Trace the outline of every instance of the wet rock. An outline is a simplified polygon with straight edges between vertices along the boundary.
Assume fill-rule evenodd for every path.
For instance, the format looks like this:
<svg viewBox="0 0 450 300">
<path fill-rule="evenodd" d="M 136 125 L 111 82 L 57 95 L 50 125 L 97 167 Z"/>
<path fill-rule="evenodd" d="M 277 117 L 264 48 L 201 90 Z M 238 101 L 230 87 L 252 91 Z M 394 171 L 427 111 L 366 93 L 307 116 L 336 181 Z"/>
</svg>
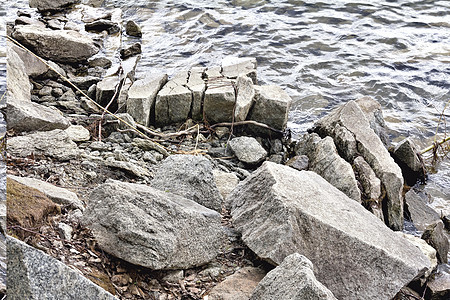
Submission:
<svg viewBox="0 0 450 300">
<path fill-rule="evenodd" d="M 213 177 L 212 166 L 209 160 L 201 156 L 185 155 L 171 155 L 163 161 L 151 182 L 151 186 L 164 191 L 173 193 L 194 201 L 206 207 L 221 212 L 222 199 Z"/>
<path fill-rule="evenodd" d="M 194 120 L 202 120 L 203 116 L 202 107 L 202 103 L 204 95 L 206 88 L 206 84 L 203 78 L 204 72 L 204 68 L 192 68 L 190 71 L 189 78 L 187 83 L 187 87 L 192 93 L 192 108 L 191 115 Z"/>
<path fill-rule="evenodd" d="M 223 122 L 231 122 L 233 115 L 233 110 L 235 103 L 235 91 L 234 87 L 231 82 L 223 79 L 218 79 L 213 81 L 209 81 L 207 89 L 205 92 L 204 103 L 204 113 L 208 122 L 211 124 Z"/>
<path fill-rule="evenodd" d="M 91 38 L 76 31 L 68 30 L 51 30 L 32 25 L 17 25 L 12 35 L 17 40 L 26 46 L 31 48 L 31 50 L 39 56 L 56 62 L 69 63 L 76 63 L 85 61 L 90 57 L 97 53 L 99 50 L 94 44 Z"/>
<path fill-rule="evenodd" d="M 440 217 L 436 211 L 430 207 L 426 205 L 425 201 L 412 189 L 405 194 L 405 201 L 407 209 L 407 214 L 409 218 L 414 224 L 414 225 L 418 230 L 423 231 L 427 228 L 426 227 L 439 221 Z"/>
<path fill-rule="evenodd" d="M 167 74 L 163 74 L 159 75 L 152 75 L 148 76 L 144 79 L 138 80 L 133 83 L 128 91 L 128 98 L 126 103 L 127 111 L 134 119 L 138 123 L 145 126 L 149 126 L 151 109 L 155 105 L 156 97 L 158 93 L 161 89 L 163 85 L 167 82 Z"/>
<path fill-rule="evenodd" d="M 308 156 L 304 155 L 296 155 L 288 161 L 286 163 L 287 166 L 291 167 L 300 171 L 304 170 L 308 170 L 309 163 L 309 159 Z"/>
<path fill-rule="evenodd" d="M 218 189 L 223 199 L 227 199 L 226 198 L 237 185 L 240 181 L 238 177 L 233 173 L 226 172 L 215 169 L 214 168 L 213 173 L 214 179 Z"/>
<path fill-rule="evenodd" d="M 131 35 L 129 36 L 141 37 L 142 35 L 142 33 L 141 29 L 134 21 L 130 20 L 126 22 L 126 34 Z"/>
<path fill-rule="evenodd" d="M 262 269 L 253 267 L 244 267 L 232 275 L 228 276 L 225 280 L 220 283 L 213 288 L 208 295 L 208 300 L 245 300 L 249 299 L 254 289 L 261 280 L 262 280 L 266 273 Z"/>
<path fill-rule="evenodd" d="M 238 159 L 242 162 L 251 165 L 255 165 L 263 161 L 267 156 L 267 152 L 258 142 L 255 138 L 243 136 L 244 137 L 240 137 L 234 138 L 230 141 L 229 145 L 231 149 Z"/>
<path fill-rule="evenodd" d="M 82 201 L 78 197 L 75 193 L 63 188 L 55 186 L 47 182 L 40 180 L 32 178 L 26 177 L 20 177 L 12 175 L 8 175 L 8 179 L 9 178 L 26 186 L 37 190 L 41 192 L 54 202 L 61 205 L 70 207 L 72 209 L 77 209 L 84 210 L 84 206 Z"/>
<path fill-rule="evenodd" d="M 238 76 L 242 74 L 248 77 L 252 80 L 253 84 L 257 84 L 257 75 L 256 71 L 257 65 L 256 58 L 249 58 L 227 57 L 223 59 L 221 66 L 222 66 L 222 73 L 225 77 L 234 79 L 238 77 Z"/>
<path fill-rule="evenodd" d="M 142 53 L 141 46 L 141 44 L 140 43 L 136 43 L 125 49 L 121 49 L 120 52 L 121 58 L 124 59 L 128 58 L 132 56 L 135 56 Z"/>
<path fill-rule="evenodd" d="M 278 86 L 272 85 L 266 86 L 254 86 L 255 90 L 255 103 L 253 108 L 246 119 L 257 121 L 279 130 L 284 130 L 287 123 L 288 114 L 292 101 L 292 100 L 288 94 Z M 255 129 L 261 130 L 259 127 Z"/>
<path fill-rule="evenodd" d="M 38 132 L 26 135 L 13 137 L 8 140 L 7 150 L 9 154 L 18 157 L 27 157 L 31 155 L 40 156 L 38 155 L 43 155 L 57 159 L 62 161 L 66 161 L 75 158 L 79 153 L 77 146 L 70 138 L 65 131 L 58 129 L 46 132 Z"/>
<path fill-rule="evenodd" d="M 41 251 L 34 248 L 12 237 L 7 236 L 8 262 L 8 299 L 18 300 L 27 299 L 51 299 L 58 295 L 58 299 L 64 300 L 79 299 L 86 299 L 113 300 L 117 298 L 112 295 L 81 275 L 80 273 L 72 269 Z"/>
<path fill-rule="evenodd" d="M 400 167 L 394 161 L 380 139 L 371 128 L 368 120 L 364 115 L 364 113 L 355 101 L 350 101 L 345 104 L 332 111 L 330 114 L 316 122 L 314 130 L 322 136 L 329 136 L 333 137 L 340 152 L 344 152 L 346 150 L 339 147 L 347 143 L 337 141 L 335 129 L 337 125 L 344 128 L 351 133 L 351 137 L 357 142 L 357 151 L 371 167 L 380 180 L 387 194 L 386 209 L 387 207 L 386 222 L 391 229 L 400 230 L 403 228 L 403 200 L 402 196 L 403 184 L 403 178 Z M 358 153 L 352 153 L 351 156 L 355 157 Z M 353 143 L 353 141 L 348 141 L 348 143 Z"/>
<path fill-rule="evenodd" d="M 90 139 L 90 133 L 87 129 L 80 125 L 72 125 L 65 129 L 65 131 L 69 137 L 72 141 L 77 142 L 89 141 Z"/>
<path fill-rule="evenodd" d="M 90 31 L 99 32 L 106 31 L 109 33 L 107 34 L 112 34 L 116 33 L 120 31 L 120 27 L 117 23 L 110 20 L 109 20 L 102 19 L 91 22 L 85 24 L 85 29 L 86 31 Z"/>
<path fill-rule="evenodd" d="M 79 0 L 29 0 L 29 6 L 32 8 L 36 8 L 40 11 L 56 10 L 60 10 L 69 6 L 73 4 L 78 3 L 81 1 Z"/>
<path fill-rule="evenodd" d="M 298 171 L 286 166 L 266 162 L 236 187 L 225 201 L 230 204 L 234 227 L 242 234 L 242 240 L 258 256 L 276 265 L 280 264 L 284 258 L 295 252 L 302 253 L 312 261 L 316 269 L 317 279 L 330 289 L 337 299 L 391 299 L 402 287 L 423 274 L 430 266 L 429 260 L 414 246 L 407 241 L 399 238 L 377 218 L 358 203 L 348 197 L 314 172 L 306 171 Z"/>
<path fill-rule="evenodd" d="M 237 122 L 246 120 L 248 113 L 254 102 L 255 93 L 252 80 L 249 77 L 240 75 L 237 79 L 236 88 L 237 86 L 237 93 L 234 120 Z"/>
<path fill-rule="evenodd" d="M 179 122 L 184 122 L 188 119 L 191 108 L 192 98 L 191 91 L 186 87 L 188 74 L 183 72 L 182 74 L 178 74 L 172 79 L 158 92 L 155 103 L 155 124 L 160 127 Z"/>
<path fill-rule="evenodd" d="M 441 263 L 447 263 L 448 259 L 447 255 L 449 250 L 449 242 L 447 237 L 444 231 L 444 226 L 441 220 L 435 223 L 427 226 L 421 237 L 424 240 L 435 249 L 436 248 L 438 261 Z"/>
<path fill-rule="evenodd" d="M 407 138 L 400 142 L 394 149 L 393 154 L 397 162 L 401 168 L 405 180 L 408 185 L 412 186 L 416 183 L 418 179 L 423 179 L 425 175 L 425 168 L 423 163 L 419 155 L 416 147 L 411 140 Z"/>
<path fill-rule="evenodd" d="M 285 258 L 281 264 L 266 275 L 259 283 L 251 295 L 250 300 L 279 299 L 293 300 L 296 299 L 317 299 L 336 300 L 333 294 L 321 283 L 317 280 L 314 274 L 312 262 L 304 256 L 297 253 L 293 253 Z"/>
<path fill-rule="evenodd" d="M 91 229 L 101 249 L 113 255 L 131 263 L 153 269 L 184 269 L 202 265 L 211 261 L 218 253 L 222 244 L 221 218 L 218 213 L 202 206 L 191 200 L 144 185 L 125 183 L 113 180 L 109 180 L 93 191 L 84 214 L 83 223 Z"/>
</svg>

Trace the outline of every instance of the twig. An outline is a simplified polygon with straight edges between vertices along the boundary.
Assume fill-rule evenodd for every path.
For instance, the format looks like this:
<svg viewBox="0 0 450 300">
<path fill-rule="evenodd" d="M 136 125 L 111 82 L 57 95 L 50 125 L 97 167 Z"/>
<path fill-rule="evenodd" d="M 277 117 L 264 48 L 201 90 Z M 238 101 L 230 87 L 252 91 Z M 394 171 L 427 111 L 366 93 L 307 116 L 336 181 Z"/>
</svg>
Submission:
<svg viewBox="0 0 450 300">
<path fill-rule="evenodd" d="M 138 124 L 136 124 L 136 127 L 147 133 L 160 138 L 165 139 L 187 135 L 194 133 L 197 131 L 199 131 L 199 126 L 198 124 L 187 129 L 182 131 L 180 131 L 173 133 L 167 133 L 167 134 L 151 131 L 145 126 Z"/>
<path fill-rule="evenodd" d="M 447 137 L 442 139 L 441 141 L 433 143 L 433 144 L 426 148 L 420 151 L 420 154 L 423 154 L 428 152 L 434 149 L 438 149 L 436 148 L 441 145 L 450 140 L 450 136 Z"/>
<path fill-rule="evenodd" d="M 226 122 L 221 123 L 217 123 L 209 127 L 213 128 L 223 126 L 230 126 L 249 125 L 249 124 L 253 125 L 268 129 L 275 132 L 282 134 L 283 134 L 283 131 L 271 127 L 265 124 L 261 123 L 251 120 L 248 120 L 244 121 L 240 121 L 232 123 Z"/>
</svg>

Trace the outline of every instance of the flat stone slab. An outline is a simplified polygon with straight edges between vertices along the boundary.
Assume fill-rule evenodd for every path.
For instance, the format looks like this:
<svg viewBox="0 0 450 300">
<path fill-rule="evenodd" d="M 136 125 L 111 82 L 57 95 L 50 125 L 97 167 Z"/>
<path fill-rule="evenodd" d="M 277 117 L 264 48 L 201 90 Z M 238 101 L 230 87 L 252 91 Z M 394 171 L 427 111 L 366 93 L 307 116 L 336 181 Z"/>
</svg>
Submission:
<svg viewBox="0 0 450 300">
<path fill-rule="evenodd" d="M 256 74 L 257 63 L 256 58 L 250 57 L 244 57 L 240 58 L 236 57 L 227 57 L 223 59 L 221 64 L 222 68 L 222 73 L 224 77 L 235 79 L 241 74 L 246 76 L 250 78 L 255 85 L 257 82 L 257 72 Z"/>
<path fill-rule="evenodd" d="M 430 261 L 420 250 L 405 240 L 401 239 L 382 222 L 357 202 L 348 197 L 314 172 L 308 171 L 298 171 L 289 167 L 265 161 L 263 165 L 238 185 L 225 201 L 231 205 L 231 213 L 234 226 L 242 235 L 242 239 L 246 245 L 260 257 L 278 266 L 289 255 L 296 252 L 301 253 L 313 262 L 317 279 L 333 292 L 337 299 L 391 299 L 402 287 L 423 274 L 430 268 Z"/>
</svg>

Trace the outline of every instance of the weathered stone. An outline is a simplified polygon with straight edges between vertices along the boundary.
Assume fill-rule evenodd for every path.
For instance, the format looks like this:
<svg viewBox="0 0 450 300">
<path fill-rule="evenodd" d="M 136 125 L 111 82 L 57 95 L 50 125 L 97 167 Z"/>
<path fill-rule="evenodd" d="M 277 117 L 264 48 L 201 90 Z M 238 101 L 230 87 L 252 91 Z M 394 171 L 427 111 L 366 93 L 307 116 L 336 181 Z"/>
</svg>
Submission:
<svg viewBox="0 0 450 300">
<path fill-rule="evenodd" d="M 221 79 L 219 80 L 209 81 L 208 84 L 204 99 L 204 113 L 208 122 L 211 124 L 223 122 L 231 122 L 233 117 L 233 109 L 235 105 L 235 90 L 231 82 Z"/>
<path fill-rule="evenodd" d="M 205 71 L 205 75 L 206 75 L 209 81 L 222 80 L 224 79 L 224 77 L 221 72 L 222 70 L 223 69 L 219 66 L 214 67 L 209 68 Z"/>
<path fill-rule="evenodd" d="M 237 185 L 240 181 L 236 174 L 222 171 L 215 169 L 214 168 L 213 173 L 214 179 L 218 189 L 223 199 L 227 199 L 226 198 Z"/>
<path fill-rule="evenodd" d="M 267 152 L 258 142 L 255 138 L 251 137 L 241 136 L 243 137 L 237 137 L 232 139 L 229 144 L 230 148 L 239 160 L 240 161 L 251 165 L 255 165 L 263 161 L 267 156 Z"/>
<path fill-rule="evenodd" d="M 354 101 L 350 101 L 339 107 L 325 117 L 316 122 L 315 129 L 321 136 L 330 136 L 335 137 L 335 129 L 338 124 L 350 132 L 357 143 L 357 149 L 359 153 L 371 167 L 380 180 L 387 194 L 387 201 L 386 205 L 387 211 L 387 219 L 385 220 L 389 227 L 395 230 L 401 230 L 403 226 L 403 200 L 402 196 L 403 184 L 403 177 L 400 169 L 388 152 L 379 138 L 371 128 L 369 122 L 360 107 Z M 339 151 L 344 152 L 344 150 L 339 149 Z M 352 156 L 356 156 L 355 152 Z M 341 145 L 341 142 L 336 145 Z"/>
<path fill-rule="evenodd" d="M 192 93 L 192 112 L 191 110 L 192 119 L 197 120 L 202 120 L 203 114 L 202 107 L 203 103 L 202 103 L 206 87 L 205 81 L 203 80 L 204 70 L 203 68 L 192 68 L 190 71 L 187 87 Z"/>
<path fill-rule="evenodd" d="M 211 163 L 205 158 L 201 156 L 185 155 L 171 155 L 163 161 L 151 182 L 151 186 L 161 190 L 173 193 L 194 201 L 206 207 L 221 212 L 222 198 L 214 180 Z"/>
<path fill-rule="evenodd" d="M 414 246 L 405 240 L 400 239 L 377 218 L 358 203 L 348 197 L 314 172 L 306 171 L 298 171 L 286 166 L 266 162 L 236 187 L 226 200 L 230 204 L 234 227 L 242 234 L 242 239 L 247 246 L 260 257 L 276 265 L 281 263 L 285 257 L 295 252 L 302 253 L 312 261 L 316 269 L 317 279 L 330 289 L 338 299 L 391 299 L 402 287 L 423 274 L 430 266 L 429 260 Z"/>
<path fill-rule="evenodd" d="M 72 269 L 41 251 L 34 248 L 12 237 L 7 236 L 8 262 L 8 299 L 19 300 L 28 299 L 32 300 L 43 299 L 58 299 L 63 300 L 82 299 L 117 300 L 114 296 L 84 277 L 78 272 Z"/>
<path fill-rule="evenodd" d="M 132 145 L 140 148 L 145 151 L 155 150 L 156 151 L 160 153 L 165 157 L 169 156 L 170 155 L 165 148 L 161 146 L 161 145 L 150 140 L 139 138 L 134 138 L 132 144 Z"/>
<path fill-rule="evenodd" d="M 87 129 L 80 125 L 72 125 L 65 129 L 65 131 L 69 137 L 72 141 L 77 142 L 89 141 L 90 139 L 90 133 Z"/>
<path fill-rule="evenodd" d="M 135 56 L 142 53 L 141 46 L 141 44 L 140 43 L 136 43 L 125 49 L 121 49 L 120 52 L 121 58 L 124 59 L 128 58 L 132 56 Z"/>
<path fill-rule="evenodd" d="M 216 212 L 200 205 L 193 201 L 174 194 L 158 190 L 145 185 L 126 183 L 109 180 L 104 184 L 98 187 L 92 193 L 83 217 L 83 223 L 91 229 L 97 241 L 100 248 L 109 253 L 131 263 L 154 269 L 185 269 L 205 264 L 211 261 L 218 253 L 222 244 L 221 216 Z"/>
<path fill-rule="evenodd" d="M 138 80 L 133 83 L 128 91 L 127 107 L 127 111 L 134 119 L 138 123 L 145 126 L 149 126 L 151 109 L 154 107 L 157 94 L 161 89 L 163 85 L 167 82 L 167 74 L 163 74 L 159 75 L 152 75 L 148 76 L 144 79 Z"/>
<path fill-rule="evenodd" d="M 288 94 L 278 86 L 272 85 L 268 85 L 266 86 L 254 86 L 255 90 L 255 103 L 247 118 L 247 119 L 256 121 L 262 123 L 279 130 L 284 130 L 287 123 L 288 114 L 292 101 L 292 100 Z"/>
<path fill-rule="evenodd" d="M 81 1 L 79 0 L 29 0 L 29 6 L 32 8 L 36 8 L 40 11 L 56 10 L 60 10 L 65 8 L 73 4 L 78 3 Z"/>
<path fill-rule="evenodd" d="M 155 107 L 155 124 L 162 127 L 163 126 L 179 122 L 184 122 L 188 119 L 191 107 L 192 99 L 191 91 L 185 86 L 187 83 L 187 73 L 185 77 L 176 77 L 169 81 L 159 92 L 156 98 Z"/>
<path fill-rule="evenodd" d="M 442 220 L 428 226 L 427 226 L 421 237 L 424 240 L 435 249 L 436 248 L 438 261 L 441 263 L 447 263 L 448 261 L 449 241 L 444 231 L 444 226 Z"/>
<path fill-rule="evenodd" d="M 244 267 L 232 275 L 228 276 L 225 280 L 220 283 L 213 288 L 208 295 L 208 300 L 247 300 L 251 297 L 252 292 L 257 285 L 264 277 L 266 273 L 262 269 L 253 267 Z"/>
<path fill-rule="evenodd" d="M 240 75 L 237 79 L 236 88 L 237 86 L 237 93 L 234 120 L 237 122 L 246 120 L 248 113 L 254 102 L 255 93 L 252 82 L 250 78 L 246 76 Z"/>
<path fill-rule="evenodd" d="M 121 169 L 137 177 L 146 178 L 151 178 L 152 175 L 150 171 L 146 168 L 136 164 L 134 164 L 130 162 L 114 160 L 106 160 L 102 162 L 104 165 L 109 167 Z"/>
<path fill-rule="evenodd" d="M 70 241 L 72 239 L 72 235 L 73 229 L 70 225 L 60 222 L 57 226 L 59 236 L 62 239 Z"/>
<path fill-rule="evenodd" d="M 248 77 L 252 80 L 253 84 L 257 84 L 257 75 L 256 71 L 257 65 L 256 58 L 249 58 L 225 57 L 222 62 L 222 72 L 223 76 L 234 79 L 238 77 L 238 76 L 242 74 Z"/>
<path fill-rule="evenodd" d="M 41 61 L 29 52 L 15 45 L 12 46 L 14 52 L 16 52 L 19 56 L 23 63 L 25 68 L 24 69 L 27 75 L 31 77 L 37 77 L 44 74 L 49 70 L 48 66 L 44 64 L 45 63 Z M 8 52 L 8 56 L 10 55 Z"/>
<path fill-rule="evenodd" d="M 110 77 L 105 77 L 104 79 L 97 83 L 96 90 L 96 102 L 100 104 L 101 106 L 106 107 L 113 97 L 117 98 L 117 96 L 116 89 L 120 82 L 120 79 L 116 76 L 108 76 Z M 111 111 L 115 111 L 116 110 L 118 106 L 116 100 L 114 104 L 115 105 L 110 106 L 109 110 Z"/>
<path fill-rule="evenodd" d="M 106 69 L 111 67 L 112 65 L 112 64 L 111 60 L 105 57 L 98 57 L 88 61 L 88 65 L 91 67 L 99 67 L 104 68 Z"/>
<path fill-rule="evenodd" d="M 363 157 L 359 156 L 354 160 L 355 171 L 359 174 L 358 175 L 359 180 L 363 188 L 363 192 L 368 199 L 373 200 L 378 200 L 381 195 L 381 182 L 376 176 L 369 164 L 365 161 Z"/>
<path fill-rule="evenodd" d="M 101 32 L 105 30 L 109 33 L 107 34 L 112 34 L 116 33 L 120 31 L 120 27 L 117 23 L 110 20 L 100 19 L 101 20 L 97 20 L 85 24 L 85 30 L 88 31 Z"/>
<path fill-rule="evenodd" d="M 134 21 L 130 20 L 126 22 L 126 34 L 131 35 L 129 36 L 141 37 L 142 35 L 142 33 L 141 29 Z"/>
<path fill-rule="evenodd" d="M 304 155 L 296 155 L 288 161 L 287 160 L 286 165 L 291 167 L 300 171 L 304 170 L 308 170 L 309 164 L 309 160 L 308 156 Z"/>
<path fill-rule="evenodd" d="M 291 300 L 300 299 L 336 300 L 333 294 L 321 283 L 316 278 L 313 271 L 313 265 L 310 260 L 304 256 L 297 253 L 293 253 L 285 258 L 281 264 L 266 275 L 259 283 L 251 295 L 250 300 L 279 299 Z"/>
<path fill-rule="evenodd" d="M 424 179 L 425 167 L 422 160 L 416 147 L 411 140 L 408 138 L 400 142 L 394 149 L 393 154 L 397 162 L 401 168 L 405 180 L 408 185 L 412 186 L 416 183 L 419 178 Z"/>
<path fill-rule="evenodd" d="M 46 29 L 32 25 L 17 25 L 12 35 L 17 40 L 26 46 L 30 47 L 37 55 L 56 62 L 69 63 L 76 63 L 85 61 L 90 57 L 97 53 L 99 50 L 94 44 L 91 38 L 76 31 L 68 30 L 56 30 Z"/>
<path fill-rule="evenodd" d="M 450 269 L 448 265 L 443 264 L 438 267 L 438 271 L 427 283 L 427 287 L 428 289 L 425 295 L 425 299 L 437 300 L 444 299 L 449 299 L 450 295 Z"/>
<path fill-rule="evenodd" d="M 33 155 L 37 156 L 42 155 L 49 157 L 55 158 L 62 161 L 69 160 L 75 158 L 79 153 L 77 146 L 69 137 L 65 131 L 58 129 L 46 132 L 38 132 L 26 135 L 13 137 L 8 140 L 7 150 L 9 154 L 18 157 L 28 157 L 29 155 Z"/>
<path fill-rule="evenodd" d="M 433 209 L 427 205 L 413 189 L 410 189 L 405 195 L 405 201 L 407 208 L 408 215 L 409 219 L 413 222 L 415 227 L 420 231 L 425 231 L 426 227 L 439 221 L 440 217 L 438 213 Z"/>
<path fill-rule="evenodd" d="M 386 148 L 390 148 L 390 140 L 386 132 L 387 127 L 385 122 L 383 116 L 381 108 L 381 104 L 372 98 L 367 96 L 358 99 L 355 101 L 364 113 L 365 116 L 369 122 L 370 126 L 374 132 L 378 135 L 381 141 L 382 141 Z"/>
</svg>

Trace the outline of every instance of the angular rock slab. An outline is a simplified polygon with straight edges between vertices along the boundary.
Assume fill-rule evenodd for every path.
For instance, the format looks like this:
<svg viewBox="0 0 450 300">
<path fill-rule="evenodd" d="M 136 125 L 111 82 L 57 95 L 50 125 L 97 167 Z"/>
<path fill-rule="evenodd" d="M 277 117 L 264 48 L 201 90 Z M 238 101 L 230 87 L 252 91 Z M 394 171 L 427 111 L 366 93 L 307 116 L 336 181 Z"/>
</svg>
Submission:
<svg viewBox="0 0 450 300">
<path fill-rule="evenodd" d="M 99 50 L 94 44 L 91 38 L 76 31 L 70 30 L 56 30 L 46 29 L 38 26 L 30 25 L 17 25 L 12 35 L 17 40 L 30 48 L 39 56 L 56 62 L 69 63 L 74 63 L 86 61 L 87 59 L 96 54 Z"/>
<path fill-rule="evenodd" d="M 231 206 L 231 212 L 234 226 L 242 235 L 242 239 L 248 247 L 260 257 L 276 265 L 280 264 L 284 258 L 295 252 L 301 253 L 309 258 L 315 266 L 317 279 L 330 289 L 338 299 L 390 299 L 405 285 L 425 272 L 430 266 L 430 261 L 415 247 L 405 240 L 399 238 L 376 217 L 358 203 L 348 197 L 314 172 L 302 171 L 269 162 L 265 162 L 262 166 L 236 187 L 227 199 Z"/>
<path fill-rule="evenodd" d="M 8 299 L 19 300 L 27 299 L 31 300 L 50 299 L 68 300 L 81 299 L 116 300 L 118 299 L 106 291 L 64 264 L 43 252 L 32 247 L 12 237 L 7 236 L 8 271 L 7 277 L 8 285 Z"/>
<path fill-rule="evenodd" d="M 371 129 L 370 124 L 364 113 L 355 101 L 350 101 L 339 107 L 325 117 L 321 119 L 315 124 L 316 130 L 321 136 L 332 136 L 338 148 L 341 152 L 345 152 L 349 150 L 345 145 L 357 143 L 357 150 L 365 160 L 371 167 L 380 180 L 386 191 L 387 197 L 386 208 L 387 206 L 387 217 L 385 221 L 392 230 L 401 230 L 403 227 L 403 199 L 402 194 L 404 181 L 400 167 L 394 161 L 380 139 L 375 132 Z M 349 137 L 341 135 L 334 129 L 344 127 L 344 131 L 352 133 Z M 355 150 L 351 156 L 357 155 Z"/>
<path fill-rule="evenodd" d="M 237 89 L 237 93 L 235 111 L 234 119 L 237 122 L 246 120 L 249 111 L 254 103 L 255 92 L 253 86 L 253 82 L 249 77 L 241 75 L 237 79 L 236 87 Z"/>
<path fill-rule="evenodd" d="M 55 10 L 59 10 L 64 8 L 70 5 L 81 2 L 79 1 L 81 0 L 29 0 L 29 4 L 31 8 L 36 8 L 40 11 Z"/>
<path fill-rule="evenodd" d="M 204 72 L 204 68 L 191 68 L 189 75 L 189 79 L 187 84 L 187 88 L 192 91 L 192 108 L 191 115 L 194 120 L 202 120 L 203 115 L 202 114 L 202 109 L 204 93 L 206 89 L 206 84 L 203 78 Z"/>
<path fill-rule="evenodd" d="M 246 76 L 250 78 L 254 84 L 257 84 L 257 71 L 256 73 L 257 63 L 256 58 L 250 57 L 245 57 L 241 58 L 235 57 L 227 57 L 223 59 L 221 64 L 222 68 L 222 73 L 224 77 L 235 79 L 241 74 Z"/>
<path fill-rule="evenodd" d="M 201 205 L 219 212 L 221 211 L 222 198 L 214 180 L 214 176 L 212 172 L 212 165 L 210 161 L 202 156 L 184 155 L 171 155 L 162 162 L 151 183 L 151 186 L 164 191 L 173 193 L 194 201 Z"/>
<path fill-rule="evenodd" d="M 251 295 L 250 300 L 261 300 L 282 299 L 286 300 L 305 299 L 330 300 L 337 300 L 331 292 L 322 284 L 316 278 L 313 271 L 313 264 L 304 256 L 297 253 L 293 253 L 284 259 L 280 265 L 268 273 L 259 283 Z"/>
<path fill-rule="evenodd" d="M 223 240 L 220 214 L 204 207 L 191 200 L 141 184 L 124 183 L 119 181 L 109 180 L 93 191 L 83 216 L 83 223 L 91 229 L 99 245 L 104 251 L 131 263 L 153 269 L 185 269 L 206 264 L 216 257 L 220 250 Z"/>
<path fill-rule="evenodd" d="M 207 91 L 205 91 L 204 104 L 204 113 L 208 122 L 211 124 L 223 122 L 231 122 L 233 118 L 233 111 L 235 104 L 235 90 L 233 85 L 231 81 L 221 78 L 212 81 L 208 83 Z"/>
</svg>

